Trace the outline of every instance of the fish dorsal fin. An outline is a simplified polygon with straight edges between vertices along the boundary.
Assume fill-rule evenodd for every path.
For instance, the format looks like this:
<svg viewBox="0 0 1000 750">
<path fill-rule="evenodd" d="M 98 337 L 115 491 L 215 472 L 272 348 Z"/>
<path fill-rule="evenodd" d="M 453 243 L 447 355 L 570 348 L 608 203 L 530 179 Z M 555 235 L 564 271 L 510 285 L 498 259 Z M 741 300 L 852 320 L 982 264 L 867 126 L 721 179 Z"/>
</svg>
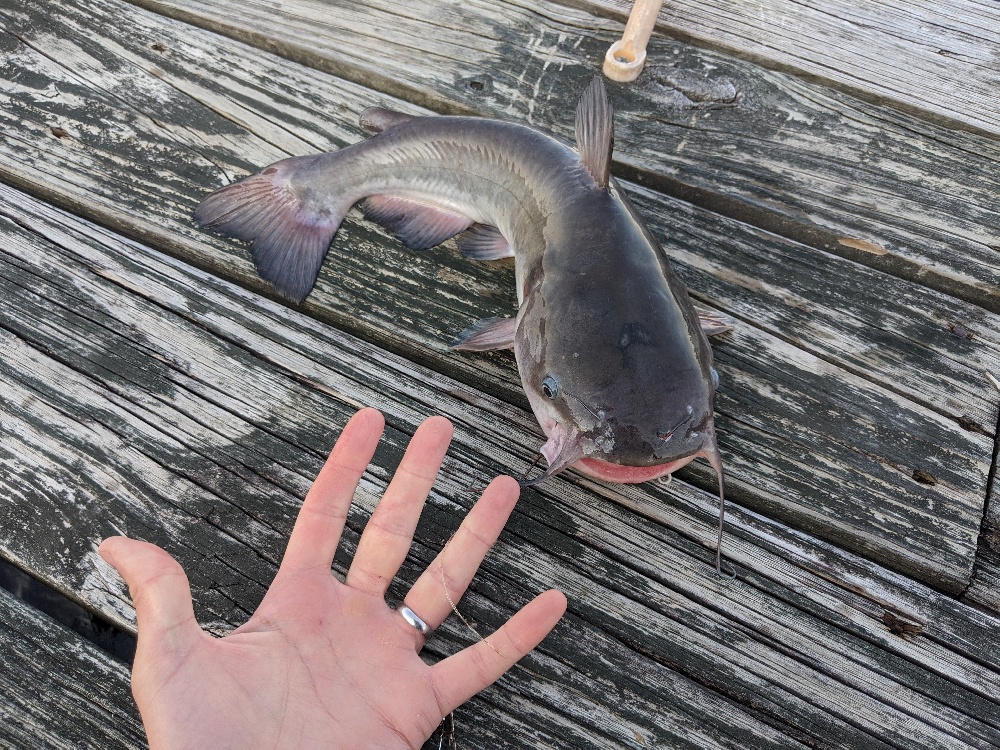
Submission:
<svg viewBox="0 0 1000 750">
<path fill-rule="evenodd" d="M 601 77 L 597 75 L 581 96 L 576 113 L 576 133 L 577 147 L 583 164 L 600 188 L 607 188 L 609 182 L 613 143 L 613 111 Z"/>
</svg>

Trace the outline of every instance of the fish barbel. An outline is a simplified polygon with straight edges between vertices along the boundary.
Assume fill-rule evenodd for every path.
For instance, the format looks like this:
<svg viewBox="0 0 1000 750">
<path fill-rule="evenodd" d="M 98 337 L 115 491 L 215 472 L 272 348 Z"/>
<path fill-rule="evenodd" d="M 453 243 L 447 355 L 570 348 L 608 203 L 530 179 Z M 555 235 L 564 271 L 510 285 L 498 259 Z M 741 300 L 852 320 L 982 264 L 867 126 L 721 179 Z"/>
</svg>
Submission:
<svg viewBox="0 0 1000 750">
<path fill-rule="evenodd" d="M 328 248 L 347 211 L 360 200 L 365 216 L 387 227 L 410 249 L 427 249 L 455 236 L 462 253 L 479 261 L 514 257 L 519 308 L 516 317 L 481 320 L 457 337 L 453 348 L 471 350 L 513 348 L 523 386 L 547 440 L 541 450 L 549 465 L 542 475 L 521 485 L 534 485 L 572 466 L 589 477 L 631 484 L 668 475 L 695 458 L 706 457 L 718 476 L 720 501 L 723 497 L 722 466 L 713 419 L 717 378 L 703 324 L 661 247 L 610 174 L 613 134 L 612 109 L 600 77 L 594 79 L 579 101 L 576 125 L 577 149 L 525 125 L 472 117 L 415 117 L 383 109 L 366 109 L 361 124 L 374 136 L 336 152 L 289 158 L 207 196 L 195 213 L 197 224 L 252 243 L 252 255 L 259 273 L 285 297 L 300 302 L 311 291 Z"/>
</svg>

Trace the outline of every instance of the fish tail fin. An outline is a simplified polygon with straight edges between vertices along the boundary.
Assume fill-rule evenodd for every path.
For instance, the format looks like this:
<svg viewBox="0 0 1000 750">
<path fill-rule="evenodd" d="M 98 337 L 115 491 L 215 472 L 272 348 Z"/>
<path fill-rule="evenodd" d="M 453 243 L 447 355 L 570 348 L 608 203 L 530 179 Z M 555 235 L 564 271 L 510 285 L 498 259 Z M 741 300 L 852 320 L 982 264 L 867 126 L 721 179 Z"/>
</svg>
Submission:
<svg viewBox="0 0 1000 750">
<path fill-rule="evenodd" d="M 332 201 L 328 204 L 305 200 L 296 183 L 301 181 L 302 172 L 315 163 L 317 156 L 306 156 L 279 161 L 257 174 L 218 190 L 204 199 L 194 212 L 194 220 L 200 226 L 234 238 L 252 242 L 251 250 L 254 263 L 260 276 L 272 284 L 280 295 L 300 303 L 312 289 L 329 246 L 350 206 L 341 206 Z"/>
<path fill-rule="evenodd" d="M 735 577 L 735 571 L 731 570 L 723 571 L 722 562 L 722 546 L 724 526 L 725 508 L 724 474 L 721 454 L 718 447 L 717 440 L 713 426 L 711 433 L 710 445 L 704 450 L 702 454 L 714 470 L 717 476 L 719 495 L 719 523 L 717 532 L 715 566 L 716 572 L 719 576 L 730 579 Z"/>
</svg>

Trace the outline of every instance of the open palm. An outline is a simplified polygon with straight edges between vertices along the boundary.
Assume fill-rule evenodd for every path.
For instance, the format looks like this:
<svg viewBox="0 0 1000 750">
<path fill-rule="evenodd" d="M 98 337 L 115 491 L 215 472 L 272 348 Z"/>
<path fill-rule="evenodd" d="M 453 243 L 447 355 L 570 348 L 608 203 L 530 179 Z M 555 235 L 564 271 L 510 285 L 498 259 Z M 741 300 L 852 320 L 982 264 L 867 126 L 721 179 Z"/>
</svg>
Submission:
<svg viewBox="0 0 1000 750">
<path fill-rule="evenodd" d="M 99 550 L 127 581 L 137 610 L 139 638 L 132 687 L 152 748 L 243 748 L 420 747 L 450 711 L 497 679 L 550 631 L 566 609 L 565 597 L 554 589 L 537 597 L 490 637 L 430 667 L 418 657 L 425 637 L 386 604 L 384 594 L 407 553 L 421 509 L 451 439 L 451 425 L 441 417 L 430 418 L 418 429 L 394 478 L 367 525 L 344 584 L 331 574 L 331 565 L 359 479 L 371 459 L 383 428 L 382 416 L 372 408 L 360 411 L 348 424 L 303 504 L 278 574 L 257 611 L 246 624 L 220 640 L 202 631 L 195 620 L 187 578 L 179 564 L 157 546 L 122 537 L 106 539 Z M 439 626 L 463 592 L 512 511 L 519 490 L 515 480 L 500 476 L 489 486 L 449 544 L 412 587 L 404 602 L 432 628 Z"/>
</svg>

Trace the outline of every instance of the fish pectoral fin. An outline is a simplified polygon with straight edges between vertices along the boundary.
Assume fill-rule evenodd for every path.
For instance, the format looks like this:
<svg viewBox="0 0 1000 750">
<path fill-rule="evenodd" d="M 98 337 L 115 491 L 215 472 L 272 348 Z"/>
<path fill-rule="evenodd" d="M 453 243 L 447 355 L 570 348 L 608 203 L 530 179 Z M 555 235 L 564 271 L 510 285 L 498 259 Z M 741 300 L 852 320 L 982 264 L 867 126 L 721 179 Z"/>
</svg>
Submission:
<svg viewBox="0 0 1000 750">
<path fill-rule="evenodd" d="M 509 243 L 496 227 L 480 224 L 473 224 L 470 228 L 457 237 L 457 243 L 460 251 L 468 258 L 478 260 L 496 260 L 514 256 L 514 252 Z"/>
<path fill-rule="evenodd" d="M 508 349 L 513 348 L 516 325 L 516 319 L 495 317 L 479 321 L 465 330 L 456 337 L 450 345 L 450 349 L 462 351 L 486 351 Z"/>
<path fill-rule="evenodd" d="M 369 107 L 362 112 L 360 119 L 360 125 L 366 132 L 374 134 L 383 132 L 400 124 L 417 118 L 416 116 L 381 107 Z"/>
<path fill-rule="evenodd" d="M 374 195 L 367 198 L 362 205 L 362 210 L 366 218 L 384 226 L 411 250 L 424 250 L 438 245 L 466 229 L 473 223 L 471 219 L 456 212 L 413 200 L 389 195 Z"/>
<path fill-rule="evenodd" d="M 698 316 L 701 327 L 704 332 L 707 336 L 715 336 L 727 332 L 733 328 L 733 319 L 726 315 L 718 311 L 709 310 L 695 306 L 695 310 Z"/>
<path fill-rule="evenodd" d="M 613 111 L 601 77 L 596 76 L 580 98 L 576 115 L 576 137 L 578 151 L 583 164 L 600 188 L 608 188 L 613 146 Z"/>
</svg>

